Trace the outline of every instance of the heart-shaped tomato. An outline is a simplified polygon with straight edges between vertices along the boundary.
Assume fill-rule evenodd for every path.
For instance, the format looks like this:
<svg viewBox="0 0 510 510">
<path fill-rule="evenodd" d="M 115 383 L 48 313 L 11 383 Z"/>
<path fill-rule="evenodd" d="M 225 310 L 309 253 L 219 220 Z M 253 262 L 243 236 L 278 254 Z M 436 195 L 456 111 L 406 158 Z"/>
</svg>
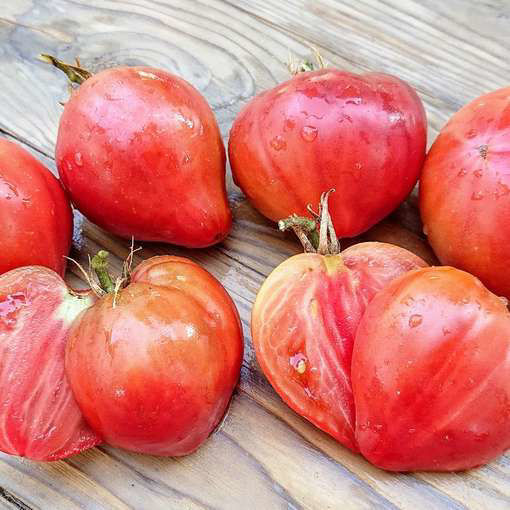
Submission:
<svg viewBox="0 0 510 510">
<path fill-rule="evenodd" d="M 242 330 L 236 307 L 223 287 L 212 275 L 191 260 L 179 257 L 161 256 L 146 260 L 137 267 L 126 287 L 106 295 L 77 319 L 69 336 L 66 354 L 66 370 L 77 401 L 88 422 L 109 444 L 143 453 L 171 456 L 184 455 L 193 451 L 207 438 L 224 414 L 239 376 L 243 353 Z"/>
<path fill-rule="evenodd" d="M 294 213 L 304 215 L 308 203 L 316 204 L 324 190 L 335 188 L 337 193 L 331 199 L 331 214 L 338 237 L 352 237 L 368 229 L 398 206 L 415 185 L 425 157 L 426 139 L 426 115 L 419 97 L 409 85 L 396 77 L 380 73 L 358 74 L 327 68 L 315 71 L 299 73 L 290 80 L 258 95 L 245 106 L 233 124 L 229 141 L 229 156 L 234 179 L 252 203 L 262 214 L 275 221 Z"/>
<path fill-rule="evenodd" d="M 367 307 L 356 334 L 352 363 L 352 380 L 356 413 L 356 437 L 361 453 L 372 463 L 387 470 L 404 471 L 427 470 L 463 470 L 486 463 L 510 447 L 510 315 L 502 300 L 490 292 L 472 275 L 450 267 L 435 267 L 412 271 L 395 280 L 379 292 Z"/>
</svg>

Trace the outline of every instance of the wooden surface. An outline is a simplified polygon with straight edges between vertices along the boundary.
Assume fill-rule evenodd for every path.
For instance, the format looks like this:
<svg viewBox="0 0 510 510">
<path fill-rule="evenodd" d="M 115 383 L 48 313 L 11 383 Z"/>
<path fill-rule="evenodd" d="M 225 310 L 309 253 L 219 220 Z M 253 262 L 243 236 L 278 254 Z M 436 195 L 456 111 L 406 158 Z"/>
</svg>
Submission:
<svg viewBox="0 0 510 510">
<path fill-rule="evenodd" d="M 309 56 L 307 42 L 317 47 L 330 65 L 353 71 L 378 70 L 396 74 L 415 86 L 426 105 L 431 141 L 449 116 L 463 104 L 483 93 L 509 84 L 510 8 L 509 0 L 338 0 L 153 0 L 3 0 L 0 7 L 0 135 L 17 139 L 54 170 L 53 152 L 62 100 L 67 98 L 66 80 L 56 71 L 36 60 L 37 53 L 50 53 L 67 60 L 79 56 L 83 65 L 94 70 L 118 64 L 159 66 L 183 77 L 199 88 L 215 110 L 226 142 L 231 123 L 239 110 L 254 94 L 287 78 L 286 62 L 289 52 L 299 57 Z M 197 453 L 180 459 L 150 458 L 102 446 L 62 462 L 41 465 L 0 454 L 0 509 L 126 509 L 335 509 L 384 508 L 434 509 L 449 508 L 497 509 L 510 508 L 510 455 L 485 467 L 461 474 L 437 474 L 395 475 L 382 472 L 345 449 L 286 408 L 259 370 L 250 344 L 249 312 L 257 291 L 268 272 L 300 248 L 290 236 L 281 235 L 248 204 L 229 178 L 229 194 L 235 217 L 233 232 L 224 243 L 208 250 L 187 251 L 164 245 L 146 244 L 138 258 L 163 253 L 184 254 L 201 263 L 223 283 L 236 302 L 242 317 L 246 349 L 241 380 L 225 422 Z M 423 240 L 414 194 L 398 211 L 363 237 L 388 241 L 408 247 L 433 262 L 433 255 Z M 128 252 L 128 242 L 113 238 L 77 215 L 73 256 L 82 261 L 101 246 L 116 254 L 115 269 L 120 271 L 120 261 Z M 78 285 L 78 274 L 71 265 L 68 281 Z"/>
</svg>

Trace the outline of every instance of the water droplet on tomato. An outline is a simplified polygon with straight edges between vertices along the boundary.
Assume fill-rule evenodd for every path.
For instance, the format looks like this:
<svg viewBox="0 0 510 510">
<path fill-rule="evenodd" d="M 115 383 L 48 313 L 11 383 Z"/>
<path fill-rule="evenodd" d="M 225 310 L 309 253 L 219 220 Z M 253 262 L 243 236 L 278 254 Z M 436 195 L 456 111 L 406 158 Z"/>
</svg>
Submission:
<svg viewBox="0 0 510 510">
<path fill-rule="evenodd" d="M 473 172 L 473 175 L 478 178 L 482 177 L 483 173 L 481 169 L 478 169 Z"/>
<path fill-rule="evenodd" d="M 445 336 L 451 333 L 451 330 L 447 329 L 449 328 L 443 327 L 442 330 L 443 335 Z"/>
<path fill-rule="evenodd" d="M 494 193 L 495 197 L 498 198 L 502 196 L 504 196 L 510 193 L 510 188 L 505 184 L 500 181 L 499 181 L 497 185 L 497 189 Z"/>
<path fill-rule="evenodd" d="M 426 235 L 427 237 L 428 233 L 428 227 L 425 225 L 423 225 L 423 231 L 424 235 Z"/>
<path fill-rule="evenodd" d="M 9 190 L 6 196 L 4 197 L 8 200 L 12 199 L 14 196 L 18 196 L 19 195 L 17 189 L 13 184 L 8 181 L 1 175 L 0 176 L 0 180 Z"/>
<path fill-rule="evenodd" d="M 175 115 L 176 120 L 181 123 L 185 125 L 190 129 L 193 129 L 194 125 L 194 121 L 191 119 L 186 117 L 179 112 L 178 111 Z"/>
<path fill-rule="evenodd" d="M 360 97 L 356 97 L 354 98 L 348 99 L 346 102 L 346 104 L 351 104 L 358 105 L 362 103 L 362 98 Z"/>
<path fill-rule="evenodd" d="M 471 139 L 475 137 L 478 133 L 475 129 L 470 129 L 466 134 L 466 138 Z"/>
<path fill-rule="evenodd" d="M 284 131 L 287 132 L 291 131 L 294 129 L 296 122 L 291 118 L 287 118 L 284 123 Z"/>
<path fill-rule="evenodd" d="M 13 294 L 9 294 L 1 297 L 0 306 L 0 325 L 7 327 L 12 327 L 16 322 L 16 315 L 19 310 L 23 307 L 27 305 L 27 297 L 22 292 L 18 292 Z"/>
<path fill-rule="evenodd" d="M 182 162 L 183 164 L 187 164 L 190 163 L 191 159 L 190 155 L 187 153 L 185 153 L 183 157 Z"/>
<path fill-rule="evenodd" d="M 391 123 L 396 123 L 402 120 L 402 114 L 399 112 L 392 112 L 394 113 L 389 113 L 388 118 L 388 119 L 390 122 Z"/>
<path fill-rule="evenodd" d="M 461 177 L 466 175 L 467 174 L 467 170 L 465 168 L 461 168 L 457 174 L 457 176 Z"/>
<path fill-rule="evenodd" d="M 289 362 L 292 367 L 300 374 L 304 374 L 306 370 L 307 366 L 307 361 L 305 356 L 302 353 L 298 353 L 290 357 Z"/>
<path fill-rule="evenodd" d="M 422 315 L 418 314 L 414 314 L 410 316 L 409 321 L 409 326 L 412 328 L 414 328 L 418 326 L 422 323 L 423 318 Z"/>
<path fill-rule="evenodd" d="M 409 428 L 408 431 L 409 434 L 414 434 L 416 431 L 416 429 L 414 428 Z"/>
<path fill-rule="evenodd" d="M 286 148 L 286 142 L 283 138 L 282 136 L 278 135 L 273 138 L 270 143 L 271 147 L 278 151 L 279 151 Z"/>
<path fill-rule="evenodd" d="M 304 126 L 301 131 L 301 135 L 304 140 L 308 142 L 313 142 L 316 138 L 318 133 L 318 129 L 316 127 L 312 126 Z"/>
<path fill-rule="evenodd" d="M 76 152 L 74 156 L 74 160 L 77 166 L 82 166 L 83 162 L 82 159 L 82 155 L 80 152 Z"/>
<path fill-rule="evenodd" d="M 471 196 L 471 200 L 479 200 L 483 199 L 484 195 L 483 192 L 479 191 L 475 191 L 477 192 L 473 192 Z"/>
<path fill-rule="evenodd" d="M 402 300 L 402 303 L 407 306 L 411 306 L 413 305 L 415 301 L 413 297 L 409 296 Z"/>
</svg>

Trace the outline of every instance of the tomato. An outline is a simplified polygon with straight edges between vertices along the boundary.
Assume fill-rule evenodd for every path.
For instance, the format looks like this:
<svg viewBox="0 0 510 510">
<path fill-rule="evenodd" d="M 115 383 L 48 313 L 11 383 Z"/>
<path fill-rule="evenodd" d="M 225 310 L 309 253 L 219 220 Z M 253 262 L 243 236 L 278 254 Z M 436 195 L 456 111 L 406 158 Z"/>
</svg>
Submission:
<svg viewBox="0 0 510 510">
<path fill-rule="evenodd" d="M 239 377 L 243 352 L 242 331 L 238 314 L 234 304 L 219 282 L 201 267 L 187 259 L 161 255 L 142 262 L 131 276 L 131 283 L 117 294 L 109 293 L 78 317 L 70 333 L 66 354 L 66 371 L 78 404 L 91 427 L 110 444 L 133 451 L 166 456 L 184 455 L 193 451 L 205 440 L 223 416 Z"/>
<path fill-rule="evenodd" d="M 472 275 L 450 267 L 434 267 L 412 271 L 396 279 L 378 293 L 368 306 L 357 330 L 352 361 L 352 381 L 356 414 L 356 437 L 361 453 L 372 463 L 387 470 L 402 471 L 430 470 L 449 471 L 468 469 L 488 462 L 505 451 L 510 445 L 510 316 L 504 303 L 487 289 Z"/>
<path fill-rule="evenodd" d="M 56 149 L 56 158 L 59 174 L 75 205 L 86 217 L 101 227 L 121 237 L 166 242 L 194 248 L 209 246 L 222 240 L 230 231 L 232 219 L 227 200 L 225 184 L 225 150 L 213 112 L 201 94 L 186 81 L 162 70 L 146 67 L 116 67 L 88 77 L 74 92 L 65 106 L 59 125 Z M 58 66 L 69 72 L 69 68 L 57 61 Z"/>
<path fill-rule="evenodd" d="M 481 96 L 465 106 L 450 119 L 433 144 L 427 157 L 420 184 L 420 205 L 422 218 L 429 242 L 442 263 L 458 267 L 479 277 L 490 290 L 510 298 L 510 256 L 506 242 L 510 235 L 510 174 L 508 170 L 510 159 L 510 87 Z"/>
<path fill-rule="evenodd" d="M 67 457 L 97 444 L 101 440 L 86 424 L 74 399 L 65 375 L 64 364 L 65 345 L 68 331 L 75 317 L 84 309 L 92 304 L 93 300 L 89 295 L 73 293 L 59 276 L 47 268 L 32 266 L 12 270 L 0 276 L 0 451 L 41 461 L 55 460 Z"/>
<path fill-rule="evenodd" d="M 18 145 L 0 138 L 0 237 L 2 244 L 2 250 L 0 256 L 0 274 L 21 266 L 34 265 L 45 266 L 63 275 L 66 265 L 65 256 L 69 253 L 72 235 L 72 214 L 70 204 L 59 182 L 43 164 Z"/>
<path fill-rule="evenodd" d="M 405 249 L 385 243 L 367 242 L 352 246 L 340 253 L 330 250 L 331 254 L 305 253 L 293 256 L 278 266 L 266 279 L 257 296 L 252 313 L 251 326 L 253 342 L 259 364 L 275 390 L 291 408 L 349 448 L 358 450 L 354 434 L 354 404 L 351 386 L 351 357 L 356 330 L 366 307 L 376 292 L 383 288 L 392 280 L 406 271 L 427 265 L 424 261 Z"/>
<path fill-rule="evenodd" d="M 331 200 L 331 214 L 338 237 L 353 237 L 366 230 L 392 211 L 411 191 L 417 180 L 425 157 L 426 139 L 426 115 L 420 99 L 412 88 L 394 76 L 378 73 L 358 75 L 333 69 L 300 73 L 291 79 L 257 96 L 245 106 L 233 124 L 229 142 L 229 156 L 234 179 L 255 207 L 264 215 L 274 221 L 294 213 L 305 215 L 307 203 L 318 203 L 322 190 L 333 188 L 337 191 Z"/>
</svg>

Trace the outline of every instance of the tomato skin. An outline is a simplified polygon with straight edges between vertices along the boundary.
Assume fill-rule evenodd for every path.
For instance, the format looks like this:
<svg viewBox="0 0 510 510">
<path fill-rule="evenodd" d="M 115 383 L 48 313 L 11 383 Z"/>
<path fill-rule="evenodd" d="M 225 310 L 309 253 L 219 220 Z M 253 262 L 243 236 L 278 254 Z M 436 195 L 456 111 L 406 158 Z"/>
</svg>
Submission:
<svg viewBox="0 0 510 510">
<path fill-rule="evenodd" d="M 307 215 L 306 204 L 317 203 L 322 192 L 332 188 L 337 190 L 330 200 L 331 215 L 338 237 L 352 237 L 366 230 L 392 211 L 411 191 L 417 180 L 425 157 L 426 139 L 426 116 L 422 103 L 414 90 L 404 82 L 393 76 L 377 73 L 360 75 L 332 69 L 301 73 L 290 80 L 255 97 L 241 112 L 234 122 L 229 138 L 229 157 L 235 181 L 258 210 L 274 222 L 291 214 Z"/>
<path fill-rule="evenodd" d="M 213 112 L 201 94 L 185 81 L 164 71 L 147 67 L 118 67 L 103 71 L 86 80 L 74 93 L 66 105 L 60 121 L 56 150 L 56 157 L 59 173 L 77 208 L 92 221 L 108 231 L 125 238 L 134 237 L 138 240 L 167 242 L 193 248 L 209 246 L 222 240 L 230 230 L 232 220 L 225 189 L 225 150 Z"/>
<path fill-rule="evenodd" d="M 0 274 L 18 267 L 33 265 L 43 265 L 63 275 L 66 267 L 66 258 L 70 250 L 72 234 L 72 213 L 70 204 L 61 185 L 46 167 L 19 145 L 0 138 L 0 237 L 2 241 L 2 252 L 0 256 Z"/>
<path fill-rule="evenodd" d="M 163 256 L 149 259 L 138 266 L 126 288 L 120 291 L 113 307 L 113 296 L 108 294 L 76 320 L 67 345 L 66 370 L 76 398 L 88 422 L 109 444 L 138 452 L 166 456 L 184 455 L 192 452 L 206 439 L 223 416 L 239 377 L 243 351 L 242 332 L 238 313 L 231 299 L 216 279 L 195 263 L 179 257 Z"/>
<path fill-rule="evenodd" d="M 89 295 L 78 296 L 71 294 L 62 278 L 46 267 L 32 266 L 12 270 L 0 276 L 0 451 L 41 461 L 58 460 L 80 452 L 99 443 L 100 439 L 86 424 L 74 399 L 65 375 L 64 364 L 65 344 L 70 326 L 77 315 L 94 302 Z"/>
<path fill-rule="evenodd" d="M 258 362 L 269 381 L 285 402 L 298 413 L 354 451 L 358 450 L 354 435 L 354 405 L 350 381 L 351 371 L 351 358 L 355 333 L 365 308 L 376 292 L 405 271 L 426 265 L 422 260 L 407 250 L 386 243 L 368 242 L 352 246 L 338 255 L 325 256 L 309 253 L 293 256 L 278 266 L 268 277 L 259 291 L 252 312 L 251 331 Z M 299 373 L 299 362 L 305 363 L 306 369 Z"/>
<path fill-rule="evenodd" d="M 425 231 L 432 247 L 442 263 L 463 269 L 479 277 L 488 288 L 497 294 L 510 297 L 510 275 L 508 271 L 509 259 L 507 240 L 510 235 L 510 175 L 508 171 L 510 144 L 510 87 L 492 92 L 474 100 L 455 114 L 441 131 L 431 148 L 425 163 L 420 183 L 420 208 Z"/>
<path fill-rule="evenodd" d="M 368 306 L 357 331 L 352 362 L 352 379 L 356 413 L 356 437 L 362 454 L 376 466 L 393 471 L 416 471 L 421 470 L 452 471 L 468 469 L 488 462 L 510 447 L 510 318 L 504 303 L 488 290 L 472 275 L 450 267 L 435 267 L 412 271 L 395 280 L 377 294 Z"/>
</svg>

